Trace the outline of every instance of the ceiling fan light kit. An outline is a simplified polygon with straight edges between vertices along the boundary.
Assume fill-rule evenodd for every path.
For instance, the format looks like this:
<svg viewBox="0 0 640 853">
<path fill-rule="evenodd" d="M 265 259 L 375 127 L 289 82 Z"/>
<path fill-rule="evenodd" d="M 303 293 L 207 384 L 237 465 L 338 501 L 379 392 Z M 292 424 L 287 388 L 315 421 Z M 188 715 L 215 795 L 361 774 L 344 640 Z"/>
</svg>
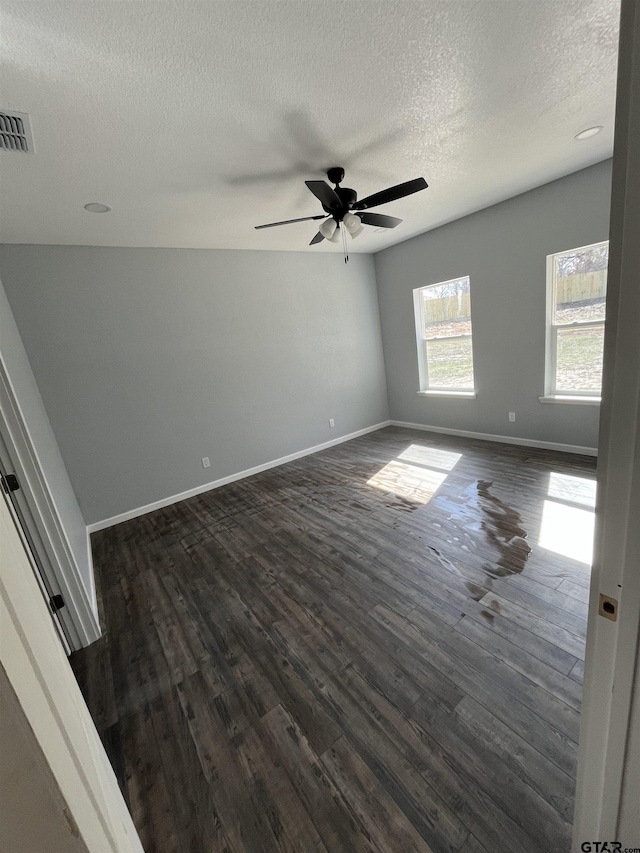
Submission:
<svg viewBox="0 0 640 853">
<path fill-rule="evenodd" d="M 332 189 L 327 182 L 321 180 L 305 181 L 306 185 L 321 203 L 325 214 L 288 220 L 256 226 L 256 230 L 310 220 L 324 220 L 309 245 L 314 245 L 325 240 L 336 244 L 342 236 L 345 262 L 348 262 L 346 239 L 347 232 L 354 239 L 362 233 L 365 225 L 373 226 L 378 230 L 382 228 L 393 228 L 402 223 L 401 219 L 377 213 L 359 213 L 374 207 L 397 200 L 427 188 L 428 184 L 422 177 L 388 188 L 358 201 L 356 190 L 340 186 L 345 174 L 343 167 L 332 167 L 327 172 L 327 179 L 336 186 Z"/>
<path fill-rule="evenodd" d="M 347 213 L 343 219 L 344 226 L 353 239 L 360 235 L 364 229 L 360 217 L 351 213 Z"/>
<path fill-rule="evenodd" d="M 319 228 L 319 232 L 326 240 L 331 240 L 335 233 L 337 229 L 337 224 L 333 217 L 322 222 Z"/>
</svg>

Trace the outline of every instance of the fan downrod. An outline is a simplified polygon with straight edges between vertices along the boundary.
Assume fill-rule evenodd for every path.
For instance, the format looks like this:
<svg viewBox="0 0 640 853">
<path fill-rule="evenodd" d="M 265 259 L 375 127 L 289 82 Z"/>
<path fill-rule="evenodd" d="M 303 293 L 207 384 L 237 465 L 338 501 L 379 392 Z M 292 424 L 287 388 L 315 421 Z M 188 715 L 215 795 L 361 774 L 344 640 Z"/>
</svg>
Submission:
<svg viewBox="0 0 640 853">
<path fill-rule="evenodd" d="M 341 222 L 345 214 L 351 210 L 357 200 L 357 193 L 353 189 L 340 186 L 345 174 L 344 168 L 336 166 L 328 169 L 326 174 L 329 181 L 335 184 L 335 188 L 334 192 L 340 202 L 339 206 L 334 204 L 328 205 L 323 202 L 323 207 L 326 212 L 334 217 L 338 223 Z"/>
</svg>

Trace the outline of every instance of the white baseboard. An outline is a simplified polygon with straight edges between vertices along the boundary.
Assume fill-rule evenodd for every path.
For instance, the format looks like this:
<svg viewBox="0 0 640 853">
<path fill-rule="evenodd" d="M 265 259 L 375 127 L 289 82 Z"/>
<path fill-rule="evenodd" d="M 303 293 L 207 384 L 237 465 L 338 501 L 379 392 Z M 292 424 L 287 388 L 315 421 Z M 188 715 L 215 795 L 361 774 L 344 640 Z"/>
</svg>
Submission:
<svg viewBox="0 0 640 853">
<path fill-rule="evenodd" d="M 286 463 L 304 457 L 375 431 L 390 425 L 392 421 L 385 421 L 377 424 L 302 450 L 241 471 L 143 506 L 95 523 L 89 524 L 87 528 L 89 534 L 99 531 L 167 506 L 245 478 Z"/>
<path fill-rule="evenodd" d="M 90 575 L 91 590 L 90 601 L 96 620 L 99 630 L 101 630 L 97 600 L 97 593 L 95 581 L 95 575 L 93 561 L 93 556 L 90 537 L 90 532 L 88 527 L 86 532 L 87 548 L 87 558 Z"/>
<path fill-rule="evenodd" d="M 597 448 L 537 440 L 533 439 L 499 435 L 420 424 L 391 420 L 390 425 L 406 428 L 469 438 L 500 443 L 552 450 L 568 453 L 592 456 L 597 456 Z"/>
<path fill-rule="evenodd" d="M 597 448 L 585 447 L 559 443 L 446 428 L 392 420 L 388 420 L 337 438 L 241 471 L 146 505 L 86 526 L 89 534 L 102 530 L 162 508 L 267 470 L 348 441 L 391 425 L 400 427 L 501 443 L 525 446 L 591 456 L 597 456 Z"/>
</svg>

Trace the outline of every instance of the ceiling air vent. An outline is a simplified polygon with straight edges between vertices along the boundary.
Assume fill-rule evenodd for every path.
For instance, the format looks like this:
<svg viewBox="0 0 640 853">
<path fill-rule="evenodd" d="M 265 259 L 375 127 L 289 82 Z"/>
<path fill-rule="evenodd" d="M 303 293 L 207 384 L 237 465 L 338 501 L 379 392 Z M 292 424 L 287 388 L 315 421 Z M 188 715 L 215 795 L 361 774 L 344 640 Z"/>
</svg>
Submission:
<svg viewBox="0 0 640 853">
<path fill-rule="evenodd" d="M 22 153 L 33 153 L 34 149 L 29 118 L 28 114 L 12 111 L 0 110 L 0 150 Z"/>
</svg>

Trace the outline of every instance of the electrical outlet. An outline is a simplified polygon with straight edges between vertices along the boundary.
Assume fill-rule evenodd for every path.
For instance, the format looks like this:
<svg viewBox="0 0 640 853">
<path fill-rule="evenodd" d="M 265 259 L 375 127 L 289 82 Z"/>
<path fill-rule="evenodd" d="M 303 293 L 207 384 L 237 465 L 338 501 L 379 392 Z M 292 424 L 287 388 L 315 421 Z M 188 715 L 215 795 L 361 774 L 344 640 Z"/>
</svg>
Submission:
<svg viewBox="0 0 640 853">
<path fill-rule="evenodd" d="M 516 413 L 514 412 L 509 412 L 508 414 L 509 422 L 513 422 L 512 423 L 516 421 Z"/>
<path fill-rule="evenodd" d="M 330 418 L 329 421 L 329 426 L 330 428 L 334 428 L 335 426 L 335 420 L 332 418 Z"/>
<path fill-rule="evenodd" d="M 202 461 L 202 467 L 206 469 L 210 467 L 210 461 L 209 457 L 203 457 L 201 461 Z"/>
</svg>

